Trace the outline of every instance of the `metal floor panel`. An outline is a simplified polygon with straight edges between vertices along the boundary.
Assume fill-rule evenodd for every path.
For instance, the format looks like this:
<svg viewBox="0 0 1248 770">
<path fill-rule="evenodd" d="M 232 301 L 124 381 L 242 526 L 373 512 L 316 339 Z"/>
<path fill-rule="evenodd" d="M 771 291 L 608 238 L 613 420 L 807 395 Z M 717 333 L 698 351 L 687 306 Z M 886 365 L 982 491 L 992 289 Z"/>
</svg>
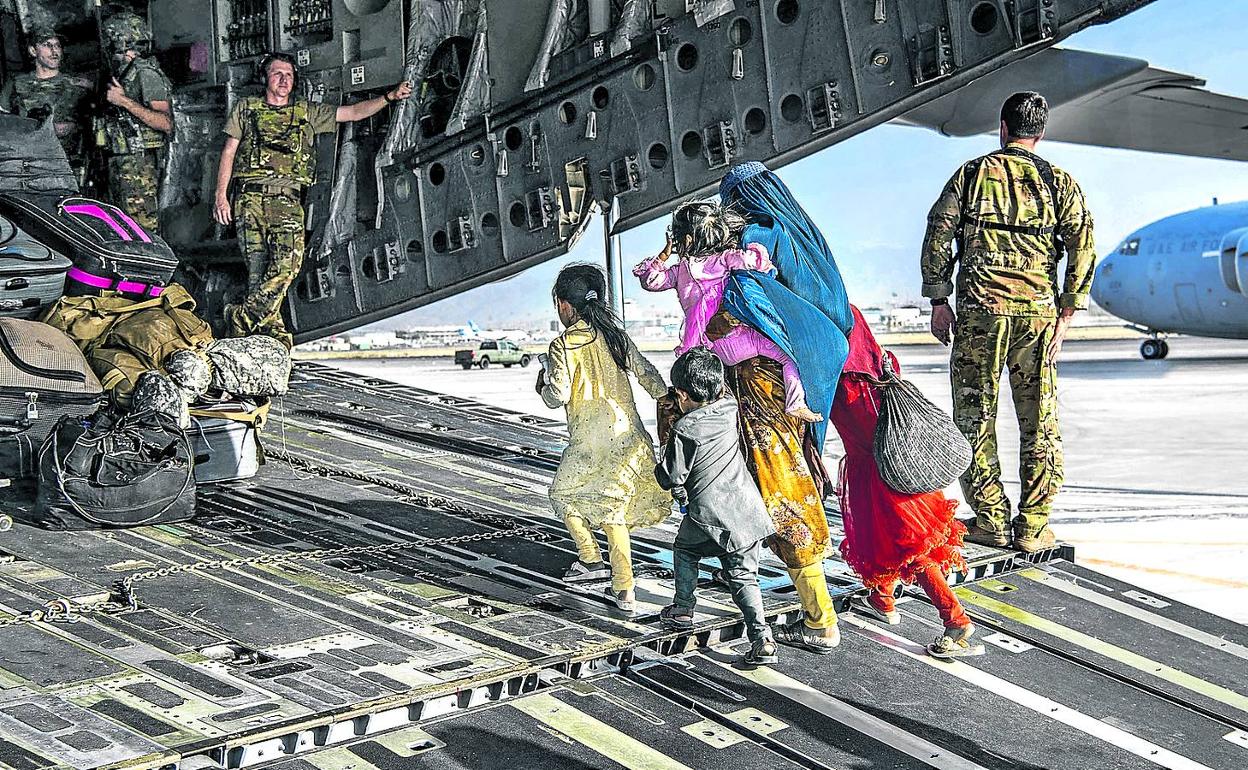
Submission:
<svg viewBox="0 0 1248 770">
<path fill-rule="evenodd" d="M 482 766 L 508 755 L 543 758 L 536 766 L 631 767 L 641 756 L 659 767 L 755 766 L 920 767 L 1027 767 L 1026 742 L 1042 737 L 1056 747 L 1082 746 L 1067 724 L 1042 718 L 1043 727 L 990 741 L 989 732 L 1028 722 L 1036 712 L 1005 703 L 982 682 L 942 678 L 903 636 L 884 641 L 846 621 L 843 648 L 825 659 L 786 649 L 778 671 L 841 699 L 834 720 L 698 654 L 692 664 L 735 684 L 749 702 L 695 708 L 692 685 L 668 693 L 641 680 L 681 668 L 662 656 L 683 656 L 741 636 L 740 617 L 723 589 L 703 584 L 694 631 L 670 634 L 657 625 L 657 611 L 670 600 L 673 520 L 634 535 L 639 611 L 633 618 L 618 612 L 600 584 L 569 588 L 560 577 L 577 553 L 562 524 L 550 514 L 545 493 L 563 445 L 559 424 L 460 399 L 301 363 L 291 393 L 276 405 L 265 438 L 271 460 L 255 479 L 201 490 L 199 516 L 188 523 L 114 531 L 50 532 L 21 524 L 0 537 L 0 764 L 6 767 L 243 767 L 281 761 L 286 768 Z M 759 572 L 769 616 L 791 619 L 799 606 L 781 564 L 769 558 Z M 66 597 L 76 606 L 125 597 L 130 588 L 133 608 L 80 612 L 67 621 L 4 622 Z M 957 581 L 974 581 L 1032 566 L 1014 552 L 970 548 L 971 571 Z M 1093 766 L 1137 767 L 1139 754 L 1095 743 L 1062 751 Z M 829 558 L 824 567 L 840 609 L 862 587 L 843 563 Z M 1118 613 L 1083 597 L 1062 595 L 1068 616 L 1117 620 Z M 1213 732 L 1175 717 L 1173 732 L 1206 746 Z M 1228 740 L 1208 755 L 1212 767 L 1242 748 Z M 22 515 L 21 488 L 6 490 L 5 504 Z M 748 720 L 732 728 L 724 716 L 749 707 Z M 1083 668 L 1065 659 L 1047 677 Z M 1114 631 L 1115 644 L 1128 645 L 1133 634 Z M 1168 659 L 1178 665 L 1190 651 L 1175 649 Z M 1169 751 L 1176 743 L 1141 730 Z M 1036 558 L 1041 562 L 1070 554 L 1055 550 Z M 786 726 L 769 734 L 768 714 Z M 1148 709 L 1149 702 L 1126 697 L 1122 703 Z M 1075 568 L 1055 561 L 1053 575 Z M 967 749 L 968 731 L 983 749 Z M 1173 606 L 1166 618 L 1189 617 Z M 1160 714 L 1183 708 L 1172 700 Z M 1217 679 L 1214 668 L 1193 672 Z"/>
</svg>

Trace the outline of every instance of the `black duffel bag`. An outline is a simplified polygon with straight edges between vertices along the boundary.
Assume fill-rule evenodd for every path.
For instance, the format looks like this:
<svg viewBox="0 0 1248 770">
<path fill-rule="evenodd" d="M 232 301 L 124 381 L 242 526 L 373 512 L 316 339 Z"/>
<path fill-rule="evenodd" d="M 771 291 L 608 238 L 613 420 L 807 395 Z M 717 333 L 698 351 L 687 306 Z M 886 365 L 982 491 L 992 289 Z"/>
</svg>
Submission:
<svg viewBox="0 0 1248 770">
<path fill-rule="evenodd" d="M 914 384 L 901 378 L 894 369 L 889 355 L 884 355 L 884 379 L 877 384 L 881 402 L 873 442 L 873 452 L 882 480 L 892 489 L 905 494 L 920 494 L 944 489 L 955 481 L 970 465 L 972 458 L 971 446 L 946 413 L 926 398 Z"/>
<path fill-rule="evenodd" d="M 187 436 L 170 416 L 148 411 L 119 416 L 111 410 L 102 410 L 87 419 L 67 417 L 60 420 L 39 451 L 39 485 L 36 509 L 37 525 L 59 529 L 87 529 L 107 527 L 127 527 L 183 521 L 194 517 L 196 500 L 191 446 Z"/>
</svg>

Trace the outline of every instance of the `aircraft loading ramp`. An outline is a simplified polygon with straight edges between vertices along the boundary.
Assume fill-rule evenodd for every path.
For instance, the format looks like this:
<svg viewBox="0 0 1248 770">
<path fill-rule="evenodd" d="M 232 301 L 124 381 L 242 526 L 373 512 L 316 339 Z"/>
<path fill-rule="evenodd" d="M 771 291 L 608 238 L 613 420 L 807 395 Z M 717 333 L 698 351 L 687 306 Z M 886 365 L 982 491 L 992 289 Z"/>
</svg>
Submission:
<svg viewBox="0 0 1248 770">
<path fill-rule="evenodd" d="M 935 610 L 918 599 L 901 603 L 904 623 L 890 628 L 844 613 L 842 646 L 824 658 L 785 648 L 778 667 L 742 670 L 730 646 L 742 631 L 726 594 L 709 585 L 700 592 L 700 616 L 692 635 L 663 632 L 654 617 L 670 597 L 670 525 L 634 540 L 640 612 L 624 618 L 596 588 L 572 592 L 558 579 L 575 550 L 544 499 L 563 442 L 558 424 L 470 401 L 302 363 L 265 436 L 270 462 L 254 480 L 208 491 L 193 523 L 118 531 L 57 533 L 21 526 L 0 535 L 0 766 L 20 770 L 60 767 L 196 768 L 277 767 L 287 770 L 430 768 L 1147 768 L 1242 768 L 1248 766 L 1248 629 L 1078 566 L 1068 547 L 1024 559 L 1016 553 L 973 547 L 958 591 L 980 628 L 989 654 L 959 662 L 934 661 L 922 649 L 939 631 Z M 765 566 L 761 577 L 770 613 L 792 617 L 798 605 L 782 570 Z M 860 587 L 840 562 L 828 560 L 827 572 L 841 607 Z M 69 617 L 32 618 L 61 596 L 75 600 Z"/>
</svg>

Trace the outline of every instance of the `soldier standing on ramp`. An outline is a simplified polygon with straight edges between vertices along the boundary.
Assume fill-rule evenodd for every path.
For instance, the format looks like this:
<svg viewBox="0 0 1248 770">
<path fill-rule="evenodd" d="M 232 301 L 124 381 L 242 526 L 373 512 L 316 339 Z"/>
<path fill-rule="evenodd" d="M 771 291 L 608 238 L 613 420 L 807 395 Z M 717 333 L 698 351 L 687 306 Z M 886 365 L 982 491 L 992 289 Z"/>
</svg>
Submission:
<svg viewBox="0 0 1248 770">
<path fill-rule="evenodd" d="M 1002 149 L 963 165 L 949 180 L 930 213 L 921 259 L 922 292 L 933 304 L 931 331 L 944 345 L 953 342 L 951 365 L 954 419 L 974 449 L 974 459 L 961 480 L 964 495 L 977 516 L 965 539 L 980 544 L 1014 548 L 1027 553 L 1053 546 L 1056 538 L 1047 524 L 1053 501 L 1063 482 L 1061 443 L 1057 416 L 1056 360 L 1075 311 L 1087 308 L 1096 257 L 1093 238 L 1093 222 L 1080 187 L 1072 177 L 1033 153 L 1048 120 L 1048 104 L 1039 93 L 1023 92 L 1012 95 L 1002 106 L 1000 132 Z M 1021 434 L 1020 476 L 1022 489 L 1018 513 L 1010 527 L 1010 504 L 1002 484 L 996 433 L 1001 368 L 1007 368 Z M 956 317 L 948 302 L 955 264 L 959 264 Z M 1058 267 L 1064 249 L 1068 256 L 1063 286 L 1059 294 Z M 959 244 L 956 257 L 951 249 L 955 237 Z"/>
<path fill-rule="evenodd" d="M 34 26 L 27 37 L 31 42 L 28 50 L 34 61 L 33 72 L 18 75 L 0 88 L 0 109 L 21 116 L 41 120 L 52 119 L 54 131 L 62 145 L 79 184 L 83 183 L 84 158 L 83 135 L 84 102 L 91 89 L 91 83 L 85 79 L 64 73 L 60 69 L 63 57 L 62 41 L 58 33 L 51 26 Z"/>
<path fill-rule="evenodd" d="M 247 294 L 241 304 L 226 306 L 225 318 L 230 335 L 268 334 L 289 347 L 294 343 L 281 315 L 283 301 L 302 264 L 305 248 L 305 215 L 301 195 L 315 180 L 314 135 L 335 132 L 337 123 L 358 121 L 372 116 L 389 104 L 410 97 L 411 87 L 405 80 L 385 95 L 351 105 L 335 106 L 291 98 L 296 81 L 295 60 L 285 53 L 273 53 L 259 63 L 267 87 L 263 96 L 242 98 L 231 111 L 224 130 L 227 136 L 219 161 L 213 218 L 224 226 L 237 219 L 238 238 L 248 272 Z M 227 193 L 232 177 L 241 183 L 232 206 Z"/>
<path fill-rule="evenodd" d="M 110 51 L 116 70 L 105 91 L 105 98 L 113 107 L 102 119 L 103 146 L 107 155 L 107 188 L 109 199 L 122 207 L 149 232 L 158 232 L 158 187 L 163 170 L 168 140 L 173 130 L 170 82 L 154 59 L 147 56 L 151 41 L 147 24 L 136 14 L 126 11 L 112 15 L 103 22 L 102 36 Z"/>
</svg>

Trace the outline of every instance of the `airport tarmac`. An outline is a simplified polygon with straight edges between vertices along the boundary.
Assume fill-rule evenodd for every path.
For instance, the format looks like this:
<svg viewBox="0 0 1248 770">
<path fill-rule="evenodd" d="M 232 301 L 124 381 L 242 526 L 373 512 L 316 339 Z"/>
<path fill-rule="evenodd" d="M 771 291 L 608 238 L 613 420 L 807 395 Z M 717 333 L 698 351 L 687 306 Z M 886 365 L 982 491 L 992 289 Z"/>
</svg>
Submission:
<svg viewBox="0 0 1248 770">
<path fill-rule="evenodd" d="M 1066 461 L 1066 483 L 1052 521 L 1058 537 L 1076 546 L 1077 561 L 1138 586 L 1248 624 L 1248 459 L 1248 412 L 1243 399 L 1248 390 L 1248 342 L 1173 338 L 1169 358 L 1163 361 L 1141 361 L 1136 340 L 1067 342 L 1060 365 L 1061 415 Z M 561 415 L 546 408 L 533 390 L 536 366 L 463 371 L 448 359 L 344 360 L 325 362 L 339 368 L 556 419 Z M 949 408 L 947 352 L 936 344 L 896 348 L 905 373 L 935 402 Z M 1001 406 L 1000 433 L 1007 488 L 1016 491 L 1017 432 L 1007 396 Z M 673 362 L 672 354 L 647 354 L 665 375 Z M 825 451 L 830 465 L 840 458 L 834 433 Z M 649 426 L 654 426 L 645 394 L 638 389 L 638 401 Z"/>
</svg>

